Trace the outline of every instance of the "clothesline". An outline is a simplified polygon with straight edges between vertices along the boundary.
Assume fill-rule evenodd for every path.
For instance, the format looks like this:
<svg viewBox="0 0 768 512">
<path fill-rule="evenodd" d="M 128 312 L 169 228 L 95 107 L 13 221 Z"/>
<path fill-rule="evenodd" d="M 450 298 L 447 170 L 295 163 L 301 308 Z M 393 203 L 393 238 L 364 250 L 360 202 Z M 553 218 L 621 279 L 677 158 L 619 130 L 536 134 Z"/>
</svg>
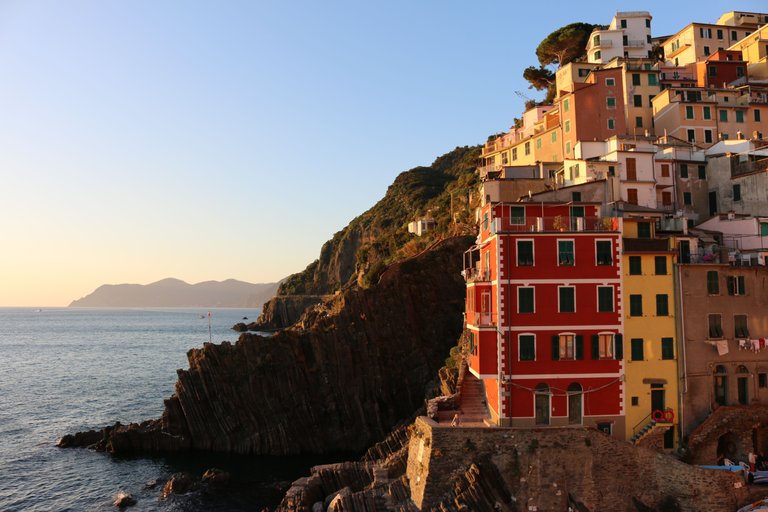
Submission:
<svg viewBox="0 0 768 512">
<path fill-rule="evenodd" d="M 743 338 L 736 338 L 735 340 L 738 344 L 739 350 L 750 350 L 756 353 L 768 347 L 768 340 L 765 338 L 757 338 L 753 339 Z M 705 342 L 716 347 L 718 355 L 722 356 L 729 353 L 729 339 L 723 339 L 721 340 L 705 340 Z"/>
</svg>

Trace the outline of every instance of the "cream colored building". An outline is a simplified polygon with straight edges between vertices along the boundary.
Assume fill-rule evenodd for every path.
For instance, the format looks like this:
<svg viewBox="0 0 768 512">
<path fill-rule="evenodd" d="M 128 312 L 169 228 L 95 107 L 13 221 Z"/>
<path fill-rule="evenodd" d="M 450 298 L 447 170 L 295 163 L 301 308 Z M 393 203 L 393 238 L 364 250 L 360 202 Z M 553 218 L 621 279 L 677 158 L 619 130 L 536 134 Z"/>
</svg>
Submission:
<svg viewBox="0 0 768 512">
<path fill-rule="evenodd" d="M 587 48 L 587 59 L 589 63 L 605 63 L 615 58 L 646 58 L 650 56 L 651 47 L 651 21 L 652 17 L 648 11 L 632 11 L 628 12 L 617 12 L 607 30 L 596 30 L 591 33 Z"/>
</svg>

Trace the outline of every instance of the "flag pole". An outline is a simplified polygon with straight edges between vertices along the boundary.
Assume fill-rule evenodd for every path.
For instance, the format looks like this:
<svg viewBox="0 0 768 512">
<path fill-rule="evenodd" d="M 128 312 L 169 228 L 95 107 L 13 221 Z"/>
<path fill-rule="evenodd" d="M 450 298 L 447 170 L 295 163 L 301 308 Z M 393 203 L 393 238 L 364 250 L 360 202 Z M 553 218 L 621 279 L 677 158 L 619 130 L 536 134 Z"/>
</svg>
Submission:
<svg viewBox="0 0 768 512">
<path fill-rule="evenodd" d="M 212 342 L 211 325 L 211 313 L 212 312 L 208 311 L 208 320 L 209 338 L 209 342 Z"/>
</svg>

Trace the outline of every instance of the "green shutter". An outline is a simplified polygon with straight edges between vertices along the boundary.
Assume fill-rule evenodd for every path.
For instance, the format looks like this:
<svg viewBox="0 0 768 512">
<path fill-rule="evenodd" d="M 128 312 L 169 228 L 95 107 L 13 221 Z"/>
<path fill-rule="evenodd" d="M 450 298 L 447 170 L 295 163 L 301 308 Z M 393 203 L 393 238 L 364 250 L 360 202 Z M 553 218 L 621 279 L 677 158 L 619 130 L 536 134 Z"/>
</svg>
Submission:
<svg viewBox="0 0 768 512">
<path fill-rule="evenodd" d="M 575 340 L 575 359 L 580 360 L 584 359 L 583 335 L 576 335 Z"/>
<path fill-rule="evenodd" d="M 623 359 L 623 334 L 615 334 L 614 338 L 615 348 L 615 357 L 618 361 Z"/>
<path fill-rule="evenodd" d="M 557 335 L 553 335 L 552 338 L 552 360 L 559 360 L 559 336 Z"/>
<path fill-rule="evenodd" d="M 592 359 L 596 360 L 600 358 L 599 349 L 599 335 L 594 334 L 593 336 L 592 334 Z"/>
<path fill-rule="evenodd" d="M 745 295 L 746 293 L 745 281 L 745 277 L 743 276 L 738 276 L 738 282 L 739 294 L 741 295 Z"/>
<path fill-rule="evenodd" d="M 728 295 L 734 295 L 734 277 L 732 276 L 727 276 L 727 285 Z"/>
</svg>

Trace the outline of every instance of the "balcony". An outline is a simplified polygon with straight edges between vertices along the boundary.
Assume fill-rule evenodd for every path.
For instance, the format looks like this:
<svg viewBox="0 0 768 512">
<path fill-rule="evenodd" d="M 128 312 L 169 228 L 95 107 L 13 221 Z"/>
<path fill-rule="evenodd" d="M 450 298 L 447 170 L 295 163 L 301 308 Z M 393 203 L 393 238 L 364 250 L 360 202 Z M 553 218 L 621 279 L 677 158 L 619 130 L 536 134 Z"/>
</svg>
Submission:
<svg viewBox="0 0 768 512">
<path fill-rule="evenodd" d="M 481 179 L 485 179 L 490 173 L 497 173 L 503 171 L 504 165 L 500 164 L 492 164 L 478 167 L 477 170 L 478 174 Z"/>
<path fill-rule="evenodd" d="M 619 231 L 619 219 L 615 217 L 588 217 L 566 216 L 556 216 L 552 217 L 503 218 L 495 218 L 492 227 L 492 233 L 540 232 L 615 232 Z"/>
<path fill-rule="evenodd" d="M 643 47 L 647 44 L 646 41 L 640 40 L 628 40 L 626 44 L 623 46 L 627 47 L 636 48 Z"/>
<path fill-rule="evenodd" d="M 669 251 L 669 243 L 668 239 L 646 239 L 624 238 L 623 241 L 624 252 L 650 252 L 655 253 Z"/>
<path fill-rule="evenodd" d="M 490 271 L 486 270 L 482 270 L 478 268 L 466 268 L 462 271 L 462 275 L 467 283 L 484 282 L 491 282 Z"/>
<path fill-rule="evenodd" d="M 735 177 L 755 173 L 764 172 L 768 171 L 768 158 L 761 158 L 763 159 L 750 160 L 743 162 L 739 162 L 735 159 L 732 159 L 731 164 L 731 176 Z"/>
<path fill-rule="evenodd" d="M 601 48 L 609 48 L 613 46 L 613 42 L 610 40 L 603 40 L 599 39 L 595 40 L 593 39 L 590 46 L 590 49 Z"/>
</svg>

